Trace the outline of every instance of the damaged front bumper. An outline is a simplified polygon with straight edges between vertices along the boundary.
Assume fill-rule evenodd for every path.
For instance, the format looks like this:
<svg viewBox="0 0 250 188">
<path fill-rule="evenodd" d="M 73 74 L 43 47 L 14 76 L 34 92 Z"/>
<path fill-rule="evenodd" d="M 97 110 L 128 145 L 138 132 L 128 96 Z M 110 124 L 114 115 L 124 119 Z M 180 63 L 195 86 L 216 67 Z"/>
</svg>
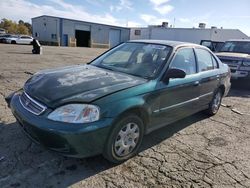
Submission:
<svg viewBox="0 0 250 188">
<path fill-rule="evenodd" d="M 33 141 L 42 145 L 51 150 L 62 154 L 66 156 L 81 158 L 101 154 L 103 150 L 105 143 L 111 127 L 113 120 L 112 118 L 103 118 L 96 122 L 81 124 L 76 124 L 60 122 L 52 121 L 47 118 L 48 114 L 54 109 L 47 109 L 43 114 L 39 115 L 33 114 L 25 109 L 20 102 L 19 97 L 22 90 L 20 90 L 11 94 L 7 97 L 5 99 L 12 112 L 22 129 L 29 138 Z"/>
</svg>

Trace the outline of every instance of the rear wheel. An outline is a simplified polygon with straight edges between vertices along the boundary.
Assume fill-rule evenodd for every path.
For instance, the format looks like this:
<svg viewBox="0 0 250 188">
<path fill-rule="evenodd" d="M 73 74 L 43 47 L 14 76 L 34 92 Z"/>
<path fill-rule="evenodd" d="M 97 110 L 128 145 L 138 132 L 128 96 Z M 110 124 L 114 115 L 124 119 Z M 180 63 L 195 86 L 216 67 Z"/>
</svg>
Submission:
<svg viewBox="0 0 250 188">
<path fill-rule="evenodd" d="M 218 111 L 221 105 L 222 97 L 223 95 L 221 89 L 219 89 L 215 94 L 213 97 L 212 101 L 210 102 L 209 107 L 206 111 L 208 114 L 209 115 L 215 115 Z"/>
<path fill-rule="evenodd" d="M 16 44 L 16 41 L 11 41 L 11 44 Z"/>
<path fill-rule="evenodd" d="M 105 149 L 103 154 L 105 158 L 114 163 L 119 163 L 123 162 L 132 157 L 137 153 L 141 144 L 144 133 L 144 128 L 143 121 L 138 116 L 130 114 L 116 123 L 106 143 Z"/>
</svg>

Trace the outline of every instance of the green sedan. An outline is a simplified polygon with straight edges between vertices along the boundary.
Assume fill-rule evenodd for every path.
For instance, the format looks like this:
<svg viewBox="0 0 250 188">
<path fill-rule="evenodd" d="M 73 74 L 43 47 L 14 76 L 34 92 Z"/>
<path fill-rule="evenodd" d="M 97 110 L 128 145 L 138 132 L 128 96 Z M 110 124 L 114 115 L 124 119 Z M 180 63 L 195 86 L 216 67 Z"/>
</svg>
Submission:
<svg viewBox="0 0 250 188">
<path fill-rule="evenodd" d="M 120 163 L 136 155 L 142 142 L 144 135 L 169 124 L 203 110 L 209 115 L 215 115 L 219 109 L 223 95 L 227 95 L 230 88 L 230 71 L 227 65 L 223 64 L 208 48 L 194 44 L 170 41 L 156 40 L 140 40 L 138 41 L 131 41 L 121 44 L 106 52 L 87 64 L 42 71 L 35 74 L 26 82 L 23 88 L 7 97 L 6 100 L 11 109 L 13 114 L 24 131 L 33 141 L 41 144 L 49 149 L 60 153 L 66 156 L 81 158 L 101 154 L 111 162 Z"/>
</svg>

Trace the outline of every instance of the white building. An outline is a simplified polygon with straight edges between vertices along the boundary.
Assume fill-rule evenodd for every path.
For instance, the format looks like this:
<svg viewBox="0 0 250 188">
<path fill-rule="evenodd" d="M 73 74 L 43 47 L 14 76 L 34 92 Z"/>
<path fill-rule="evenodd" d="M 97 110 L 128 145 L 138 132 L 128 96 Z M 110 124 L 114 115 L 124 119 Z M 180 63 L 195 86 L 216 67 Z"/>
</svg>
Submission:
<svg viewBox="0 0 250 188">
<path fill-rule="evenodd" d="M 238 29 L 219 29 L 215 27 L 209 28 L 205 28 L 205 24 L 201 23 L 198 28 L 172 28 L 167 26 L 169 25 L 165 22 L 163 22 L 163 24 L 159 26 L 152 26 L 137 28 L 131 28 L 130 33 L 130 40 L 145 39 L 167 40 L 181 41 L 186 42 L 190 42 L 198 44 L 200 44 L 201 40 L 205 40 L 223 42 L 230 39 L 244 39 L 249 37 Z"/>
<path fill-rule="evenodd" d="M 122 42 L 129 40 L 130 34 L 130 29 L 128 28 L 94 23 L 69 19 L 44 15 L 38 17 L 32 18 L 32 29 L 33 37 L 39 40 L 43 44 L 57 45 L 64 46 L 70 46 L 93 47 L 98 47 L 109 48 L 117 45 Z"/>
</svg>

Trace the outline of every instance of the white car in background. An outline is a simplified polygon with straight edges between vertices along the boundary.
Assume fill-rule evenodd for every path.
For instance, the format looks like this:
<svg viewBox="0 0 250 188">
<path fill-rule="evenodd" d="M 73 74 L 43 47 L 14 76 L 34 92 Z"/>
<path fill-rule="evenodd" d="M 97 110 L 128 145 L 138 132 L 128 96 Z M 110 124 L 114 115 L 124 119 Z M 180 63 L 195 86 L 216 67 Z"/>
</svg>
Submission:
<svg viewBox="0 0 250 188">
<path fill-rule="evenodd" d="M 13 44 L 32 44 L 33 38 L 33 37 L 25 35 L 20 35 L 18 36 L 12 36 L 6 39 L 6 43 Z"/>
</svg>

